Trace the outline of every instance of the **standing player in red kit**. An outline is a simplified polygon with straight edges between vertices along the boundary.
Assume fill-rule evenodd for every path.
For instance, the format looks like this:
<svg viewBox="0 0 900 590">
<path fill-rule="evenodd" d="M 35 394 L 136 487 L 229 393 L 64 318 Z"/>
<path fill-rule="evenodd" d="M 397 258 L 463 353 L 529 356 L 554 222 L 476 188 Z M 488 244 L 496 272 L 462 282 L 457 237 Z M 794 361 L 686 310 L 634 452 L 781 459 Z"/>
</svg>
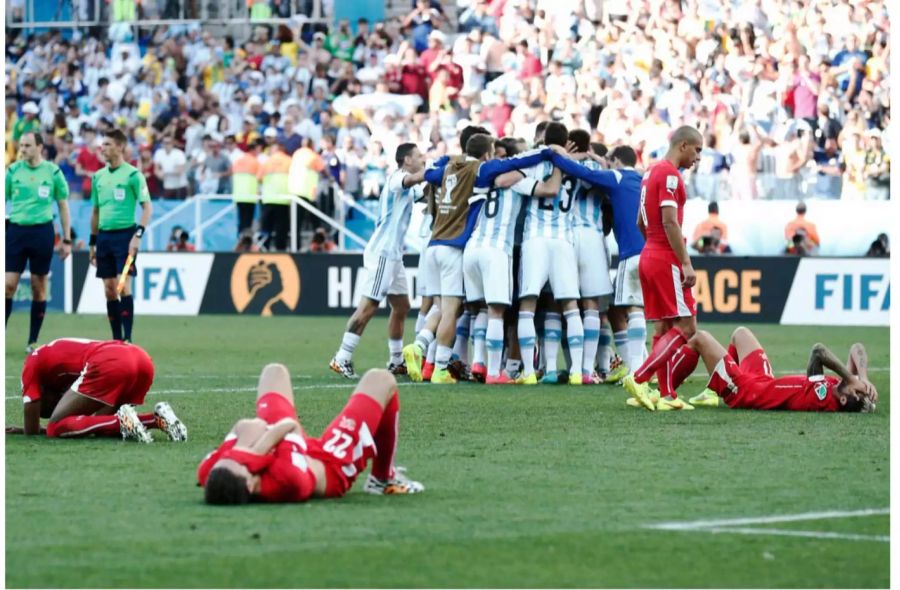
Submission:
<svg viewBox="0 0 900 590">
<path fill-rule="evenodd" d="M 824 344 L 815 344 L 811 351 L 806 374 L 775 377 L 768 358 L 760 343 L 749 329 L 742 327 L 734 331 L 727 352 L 707 331 L 699 331 L 688 344 L 701 355 L 710 375 L 708 388 L 720 396 L 729 407 L 764 410 L 874 412 L 877 392 L 867 375 L 868 360 L 864 346 L 859 342 L 851 346 L 846 366 Z M 705 392 L 694 400 L 704 396 L 703 405 L 718 405 L 718 398 Z M 832 369 L 840 378 L 824 375 L 824 368 Z"/>
<path fill-rule="evenodd" d="M 643 178 L 637 224 L 646 241 L 639 263 L 639 273 L 644 301 L 646 319 L 656 321 L 653 349 L 641 367 L 622 381 L 629 394 L 648 410 L 681 410 L 694 409 L 691 405 L 677 398 L 675 388 L 693 371 L 698 361 L 697 353 L 685 345 L 696 331 L 696 305 L 691 291 L 696 278 L 681 230 L 686 199 L 685 184 L 678 169 L 690 169 L 698 162 L 703 143 L 702 135 L 694 127 L 682 126 L 672 134 L 668 151 L 664 159 L 652 166 Z M 655 373 L 659 377 L 660 399 L 655 405 L 650 398 L 649 381 Z"/>
<path fill-rule="evenodd" d="M 48 437 L 70 438 L 88 436 L 120 436 L 146 443 L 153 442 L 147 428 L 160 428 L 174 441 L 187 440 L 187 430 L 167 402 L 157 402 L 154 413 L 138 414 L 134 406 L 142 404 L 155 376 L 152 358 L 138 346 L 117 341 L 98 341 L 63 337 L 38 348 L 25 359 L 21 378 L 24 407 L 24 427 L 7 427 L 7 434 L 41 434 L 40 418 L 50 418 L 45 432 Z"/>
<path fill-rule="evenodd" d="M 372 458 L 372 470 L 363 488 L 365 492 L 379 495 L 416 493 L 424 491 L 423 484 L 409 479 L 395 467 L 393 462 L 399 436 L 399 398 L 396 381 L 390 371 L 378 369 L 368 371 L 360 381 L 345 407 L 326 428 L 321 438 L 312 438 L 306 435 L 297 417 L 289 370 L 282 364 L 269 364 L 262 370 L 257 389 L 256 418 L 239 420 L 218 448 L 203 459 L 197 470 L 198 485 L 205 487 L 205 502 L 212 504 L 244 504 L 250 502 L 302 502 L 312 498 L 331 498 L 344 496 Z"/>
</svg>

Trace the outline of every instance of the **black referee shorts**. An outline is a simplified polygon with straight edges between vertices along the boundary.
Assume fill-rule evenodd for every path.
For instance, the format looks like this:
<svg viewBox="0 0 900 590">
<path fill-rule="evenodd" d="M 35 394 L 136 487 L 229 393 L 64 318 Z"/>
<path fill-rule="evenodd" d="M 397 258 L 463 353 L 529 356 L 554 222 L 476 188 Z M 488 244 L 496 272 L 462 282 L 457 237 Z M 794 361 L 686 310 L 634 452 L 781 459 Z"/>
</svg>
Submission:
<svg viewBox="0 0 900 590">
<path fill-rule="evenodd" d="M 32 275 L 48 275 L 54 251 L 54 243 L 55 235 L 52 221 L 43 224 L 31 225 L 21 225 L 13 223 L 8 224 L 6 230 L 6 272 L 23 273 L 27 264 Z"/>
<path fill-rule="evenodd" d="M 128 255 L 129 245 L 136 231 L 136 225 L 129 228 L 114 230 L 100 230 L 97 235 L 96 251 L 97 265 L 96 277 L 101 278 L 116 278 L 121 273 Z M 129 274 L 134 277 L 137 273 L 137 255 L 130 269 Z"/>
</svg>

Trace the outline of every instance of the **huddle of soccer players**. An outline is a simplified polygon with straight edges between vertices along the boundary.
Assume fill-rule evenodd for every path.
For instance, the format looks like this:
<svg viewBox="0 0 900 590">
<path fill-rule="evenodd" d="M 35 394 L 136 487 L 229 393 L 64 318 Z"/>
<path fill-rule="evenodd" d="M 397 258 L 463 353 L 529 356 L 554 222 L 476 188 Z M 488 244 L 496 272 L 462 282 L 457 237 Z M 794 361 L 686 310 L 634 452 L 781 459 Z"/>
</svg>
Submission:
<svg viewBox="0 0 900 590">
<path fill-rule="evenodd" d="M 538 333 L 542 333 L 543 383 L 560 382 L 557 358 L 561 343 L 569 359 L 568 383 L 577 384 L 616 381 L 641 365 L 646 355 L 646 327 L 638 262 L 645 242 L 638 223 L 643 177 L 634 169 L 636 154 L 624 145 L 603 157 L 590 143 L 589 133 L 552 122 L 538 125 L 533 150 L 522 152 L 523 142 L 508 139 L 495 141 L 484 128 L 467 126 L 460 135 L 461 155 L 441 158 L 425 170 L 421 152 L 409 143 L 397 149 L 398 170 L 389 180 L 381 196 L 381 214 L 365 255 L 367 275 L 363 297 L 329 366 L 347 378 L 356 378 L 351 358 L 366 323 L 385 296 L 393 307 L 389 327 L 389 369 L 417 381 L 427 379 L 434 383 L 453 383 L 469 372 L 458 368 L 468 360 L 468 337 L 473 335 L 472 377 L 489 384 L 538 383 L 534 360 Z M 424 296 L 413 343 L 402 348 L 402 322 L 409 304 L 402 255 L 412 204 L 427 194 L 431 236 L 421 259 L 418 280 Z M 673 135 L 671 152 L 681 158 L 669 167 L 693 165 L 702 143 L 697 132 L 687 127 Z M 605 234 L 612 230 L 619 246 L 620 259 L 615 288 L 611 281 Z M 656 246 L 663 225 L 655 224 L 647 238 Z M 611 367 L 613 336 L 622 363 Z M 679 205 L 672 211 L 681 215 L 685 193 L 681 182 Z M 535 316 L 543 311 L 543 325 L 535 326 Z M 500 366 L 506 348 L 506 367 Z M 659 319 L 678 315 L 663 313 Z M 647 370 L 638 373 L 640 383 Z"/>
</svg>

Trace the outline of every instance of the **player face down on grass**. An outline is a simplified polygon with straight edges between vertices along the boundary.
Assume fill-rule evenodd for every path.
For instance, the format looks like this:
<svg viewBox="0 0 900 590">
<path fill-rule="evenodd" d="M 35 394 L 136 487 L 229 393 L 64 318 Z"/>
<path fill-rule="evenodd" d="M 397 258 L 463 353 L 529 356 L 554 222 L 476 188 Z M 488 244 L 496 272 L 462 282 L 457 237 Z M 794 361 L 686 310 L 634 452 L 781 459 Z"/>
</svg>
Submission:
<svg viewBox="0 0 900 590">
<path fill-rule="evenodd" d="M 318 438 L 307 437 L 297 416 L 289 371 L 283 364 L 269 364 L 262 370 L 257 389 L 256 416 L 236 423 L 218 449 L 206 456 L 197 469 L 198 485 L 205 488 L 206 503 L 231 505 L 252 502 L 301 502 L 313 498 L 331 498 L 344 496 L 372 458 L 372 472 L 365 485 L 365 491 L 376 494 L 413 493 L 424 489 L 419 483 L 408 480 L 394 468 L 393 460 L 399 434 L 399 398 L 394 376 L 386 370 L 371 370 L 364 375 L 345 407 Z"/>
<path fill-rule="evenodd" d="M 740 327 L 732 334 L 728 350 L 721 346 L 708 331 L 698 331 L 688 344 L 700 354 L 710 375 L 708 387 L 721 396 L 729 407 L 746 409 L 812 411 L 874 412 L 878 391 L 868 378 L 868 357 L 863 345 L 857 342 L 851 346 L 847 363 L 842 363 L 825 345 L 818 343 L 812 347 L 805 375 L 791 375 L 775 377 L 767 355 L 755 335 L 748 328 Z M 823 374 L 826 367 L 834 372 L 838 377 Z"/>
</svg>

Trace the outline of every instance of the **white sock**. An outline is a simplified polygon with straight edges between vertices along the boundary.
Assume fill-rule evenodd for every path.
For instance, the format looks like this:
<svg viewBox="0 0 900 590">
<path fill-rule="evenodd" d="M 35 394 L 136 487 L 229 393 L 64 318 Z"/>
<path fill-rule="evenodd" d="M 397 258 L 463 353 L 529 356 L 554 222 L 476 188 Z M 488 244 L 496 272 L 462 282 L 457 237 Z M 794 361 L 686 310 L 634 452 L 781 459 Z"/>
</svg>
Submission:
<svg viewBox="0 0 900 590">
<path fill-rule="evenodd" d="M 424 328 L 427 319 L 427 314 L 423 314 L 421 309 L 418 314 L 415 326 L 415 333 L 417 333 Z"/>
<path fill-rule="evenodd" d="M 510 375 L 520 371 L 522 367 L 522 361 L 515 359 L 507 359 L 505 365 L 505 371 Z"/>
<path fill-rule="evenodd" d="M 504 323 L 502 318 L 490 318 L 487 323 L 486 336 L 486 344 L 488 361 L 487 365 L 488 375 L 495 377 L 500 376 L 504 339 Z M 507 359 L 507 369 L 511 363 L 518 363 L 518 361 L 514 361 Z"/>
<path fill-rule="evenodd" d="M 535 339 L 534 312 L 528 312 L 520 311 L 518 322 L 518 338 L 522 357 L 523 375 L 526 377 L 534 373 L 534 359 Z"/>
<path fill-rule="evenodd" d="M 452 352 L 453 356 L 468 364 L 468 348 L 470 329 L 470 313 L 464 312 L 459 318 L 456 325 L 456 337 Z"/>
<path fill-rule="evenodd" d="M 584 333 L 584 347 L 582 373 L 590 376 L 594 370 L 594 362 L 597 352 L 598 344 L 600 336 L 600 315 L 598 310 L 589 309 L 584 311 L 583 325 Z"/>
<path fill-rule="evenodd" d="M 403 339 L 388 339 L 388 345 L 390 356 L 390 360 L 392 363 L 399 364 L 403 362 L 402 352 L 403 346 Z"/>
<path fill-rule="evenodd" d="M 600 371 L 604 373 L 608 373 L 610 369 L 611 357 L 612 329 L 607 318 L 603 318 L 599 334 L 598 347 L 598 354 L 597 359 Z"/>
<path fill-rule="evenodd" d="M 427 329 L 423 329 L 417 333 L 414 343 L 418 346 L 423 354 L 427 351 L 430 345 L 435 341 L 435 337 L 434 333 Z"/>
<path fill-rule="evenodd" d="M 566 322 L 567 334 L 567 341 L 571 358 L 570 373 L 578 370 L 578 368 L 583 366 L 584 340 L 584 328 L 579 309 L 569 311 L 564 314 Z"/>
<path fill-rule="evenodd" d="M 438 344 L 437 346 L 435 358 L 435 370 L 445 370 L 449 363 L 452 353 L 452 348 Z"/>
<path fill-rule="evenodd" d="M 345 332 L 339 349 L 335 355 L 335 358 L 340 362 L 351 361 L 353 353 L 360 340 L 360 336 L 349 332 Z"/>
<path fill-rule="evenodd" d="M 432 340 L 427 349 L 426 358 L 426 362 L 429 363 L 434 364 L 435 360 L 437 345 L 436 340 Z"/>
<path fill-rule="evenodd" d="M 646 340 L 647 334 L 646 327 L 646 323 L 643 311 L 636 311 L 629 314 L 627 335 L 628 339 L 628 356 L 626 363 L 630 370 L 633 371 L 640 367 L 647 354 L 646 345 Z"/>
<path fill-rule="evenodd" d="M 614 332 L 614 339 L 616 352 L 622 360 L 622 361 L 627 367 L 628 353 L 628 347 L 627 330 L 620 331 Z"/>
<path fill-rule="evenodd" d="M 549 312 L 545 314 L 544 329 L 543 347 L 545 362 L 545 374 L 557 371 L 557 359 L 560 341 L 562 334 L 562 319 L 560 314 Z"/>
<path fill-rule="evenodd" d="M 473 359 L 472 364 L 484 364 L 486 359 L 486 338 L 488 322 L 488 317 L 487 310 L 481 310 L 474 319 L 472 332 L 473 338 Z M 502 334 L 501 336 L 501 352 L 502 350 Z"/>
</svg>

